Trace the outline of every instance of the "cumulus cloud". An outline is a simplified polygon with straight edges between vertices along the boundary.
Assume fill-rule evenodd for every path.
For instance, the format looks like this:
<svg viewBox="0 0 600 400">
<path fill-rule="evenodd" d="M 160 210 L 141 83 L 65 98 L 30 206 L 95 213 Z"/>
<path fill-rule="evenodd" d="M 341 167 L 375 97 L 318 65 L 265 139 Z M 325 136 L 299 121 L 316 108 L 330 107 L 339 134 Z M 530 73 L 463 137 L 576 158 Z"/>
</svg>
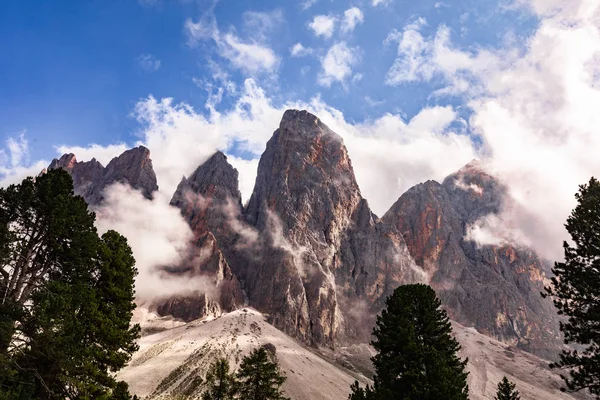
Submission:
<svg viewBox="0 0 600 400">
<path fill-rule="evenodd" d="M 268 32 L 283 18 L 281 12 L 275 11 L 271 13 L 246 12 L 244 18 L 245 26 L 249 33 L 245 39 L 240 38 L 233 29 L 224 33 L 219 30 L 216 20 L 210 12 L 195 21 L 188 19 L 185 24 L 185 28 L 190 44 L 194 45 L 203 40 L 211 40 L 215 43 L 219 56 L 227 59 L 234 68 L 241 70 L 250 75 L 256 75 L 261 73 L 274 74 L 279 67 L 280 59 L 266 41 Z"/>
<path fill-rule="evenodd" d="M 414 82 L 430 81 L 437 77 L 444 81 L 448 84 L 437 94 L 457 94 L 473 89 L 474 77 L 508 64 L 515 59 L 517 52 L 505 51 L 495 53 L 487 50 L 480 50 L 475 53 L 466 52 L 453 47 L 450 38 L 450 29 L 444 25 L 440 25 L 433 37 L 423 37 L 422 30 L 428 24 L 424 18 L 419 18 L 403 27 L 402 31 L 392 30 L 383 43 L 388 44 L 398 42 L 397 51 L 398 55 L 386 76 L 386 85 L 396 85 Z"/>
<path fill-rule="evenodd" d="M 161 60 L 157 59 L 155 55 L 149 54 L 140 54 L 136 59 L 138 65 L 143 71 L 148 72 L 154 72 L 161 68 Z"/>
<path fill-rule="evenodd" d="M 421 33 L 426 21 L 420 19 L 389 35 L 387 42 L 398 42 L 398 57 L 388 72 L 387 83 L 393 85 L 437 79 L 441 86 L 436 95 L 465 95 L 471 113 L 470 127 L 481 139 L 483 146 L 480 153 L 487 168 L 509 186 L 510 202 L 499 217 L 484 217 L 470 228 L 469 237 L 483 243 L 515 242 L 529 244 L 547 259 L 560 259 L 562 255 L 561 241 L 567 238 L 563 225 L 575 202 L 574 195 L 581 184 L 600 171 L 600 162 L 593 149 L 600 147 L 600 138 L 597 134 L 600 102 L 600 24 L 600 4 L 593 0 L 566 1 L 517 1 L 516 6 L 526 6 L 540 18 L 539 26 L 530 38 L 523 42 L 510 41 L 500 49 L 461 49 L 452 44 L 450 29 L 441 25 L 433 36 L 427 38 Z"/>
<path fill-rule="evenodd" d="M 344 33 L 352 32 L 357 25 L 364 22 L 364 14 L 360 9 L 356 7 L 352 7 L 344 12 L 344 17 L 341 24 L 341 32 Z"/>
<path fill-rule="evenodd" d="M 593 150 L 600 147 L 600 138 L 597 131 L 600 118 L 597 112 L 600 106 L 600 77 L 598 63 L 600 56 L 600 4 L 593 0 L 577 0 L 565 3 L 534 1 L 530 3 L 542 18 L 538 29 L 526 44 L 524 56 L 513 59 L 508 66 L 489 70 L 485 73 L 473 71 L 485 93 L 470 103 L 473 110 L 472 125 L 484 140 L 489 156 L 488 162 L 493 171 L 507 182 L 515 205 L 502 215 L 505 224 L 511 224 L 545 256 L 551 259 L 559 259 L 562 255 L 561 241 L 567 237 L 563 225 L 575 202 L 574 196 L 580 184 L 587 182 L 591 176 L 600 173 L 600 161 Z M 494 233 L 494 224 L 484 224 L 482 228 Z"/>
<path fill-rule="evenodd" d="M 592 0 L 576 0 L 558 11 L 541 10 L 539 27 L 529 40 L 499 49 L 462 50 L 452 43 L 450 31 L 441 26 L 432 37 L 425 37 L 421 31 L 424 20 L 392 33 L 389 40 L 417 59 L 417 64 L 432 68 L 431 77 L 440 76 L 442 86 L 467 95 L 471 116 L 468 127 L 480 137 L 481 151 L 475 149 L 469 136 L 459 128 L 460 117 L 452 106 L 429 106 L 409 119 L 397 114 L 387 114 L 358 123 L 349 122 L 343 112 L 328 105 L 318 96 L 305 103 L 292 101 L 275 104 L 251 78 L 236 92 L 238 97 L 229 108 L 213 106 L 203 113 L 184 103 L 150 97 L 139 101 L 134 113 L 140 124 L 140 143 L 150 147 L 163 198 L 169 199 L 182 175 L 188 175 L 218 148 L 227 152 L 233 146 L 247 156 L 243 159 L 229 157 L 239 171 L 243 196 L 247 199 L 254 184 L 257 162 L 286 108 L 300 108 L 312 111 L 342 137 L 349 151 L 361 191 L 379 216 L 408 188 L 427 179 L 440 180 L 479 155 L 489 171 L 500 177 L 509 186 L 510 202 L 501 215 L 485 217 L 469 228 L 469 237 L 483 243 L 519 242 L 530 244 L 544 256 L 553 259 L 561 257 L 560 241 L 567 235 L 562 225 L 575 203 L 573 196 L 578 186 L 600 171 L 600 160 L 594 152 L 600 145 L 597 129 L 600 124 L 600 62 L 599 6 Z M 27 165 L 22 137 L 2 152 L 2 175 L 16 176 L 20 168 Z M 341 72 L 331 72 L 331 82 L 350 79 L 354 74 L 341 63 Z M 427 73 L 409 69 L 416 79 L 426 79 Z M 336 66 L 339 57 L 335 53 L 330 64 Z M 102 149 L 91 149 L 88 157 Z M 154 226 L 147 230 L 157 231 L 163 228 Z M 344 43 L 341 54 L 349 49 Z M 457 86 L 461 78 L 466 85 Z M 397 84 L 410 82 L 400 79 Z"/>
<path fill-rule="evenodd" d="M 331 46 L 327 53 L 321 60 L 321 65 L 322 69 L 318 79 L 319 85 L 328 86 L 335 82 L 339 82 L 344 83 L 348 77 L 352 76 L 352 68 L 359 60 L 359 49 L 355 47 L 348 47 L 345 42 L 340 42 Z"/>
<path fill-rule="evenodd" d="M 15 137 L 9 137 L 5 142 L 5 147 L 0 150 L 0 187 L 5 187 L 11 184 L 15 184 L 20 182 L 25 178 L 31 176 L 37 176 L 49 163 L 44 160 L 39 160 L 35 162 L 30 162 L 28 141 L 25 137 L 25 132 L 21 132 Z"/>
<path fill-rule="evenodd" d="M 334 32 L 336 23 L 336 19 L 334 17 L 325 15 L 318 15 L 314 17 L 313 21 L 308 24 L 309 28 L 314 32 L 315 36 L 321 36 L 325 38 L 331 38 Z"/>
<path fill-rule="evenodd" d="M 387 114 L 380 118 L 357 124 L 348 122 L 341 111 L 327 105 L 317 96 L 307 103 L 293 102 L 277 105 L 249 78 L 241 89 L 240 97 L 231 108 L 218 111 L 214 109 L 202 114 L 187 104 L 149 97 L 140 101 L 133 112 L 140 125 L 140 141 L 131 145 L 143 144 L 149 148 L 160 187 L 153 201 L 146 200 L 140 193 L 122 185 L 111 186 L 105 195 L 107 201 L 98 211 L 98 226 L 100 230 L 115 229 L 129 238 L 140 272 L 137 285 L 138 298 L 143 299 L 154 294 L 164 295 L 177 288 L 202 287 L 201 283 L 166 278 L 156 269 L 160 266 L 178 263 L 189 241 L 190 230 L 177 209 L 169 206 L 168 202 L 183 175 L 188 176 L 219 148 L 227 152 L 232 145 L 251 156 L 244 159 L 229 155 L 229 162 L 239 171 L 240 187 L 245 202 L 250 195 L 255 181 L 258 162 L 268 140 L 277 127 L 284 111 L 289 108 L 307 109 L 317 115 L 335 131 L 341 135 L 349 151 L 362 192 L 379 216 L 410 186 L 423 180 L 432 178 L 441 179 L 474 157 L 468 137 L 449 129 L 451 122 L 456 119 L 456 112 L 450 107 L 437 107 L 426 109 L 407 122 L 398 115 Z M 61 151 L 72 151 L 82 159 L 96 158 L 105 161 L 120 151 L 123 143 L 105 148 L 95 145 L 85 148 L 61 147 Z M 232 228 L 244 234 L 250 245 L 255 234 L 238 224 Z M 16 152 L 14 160 L 23 160 L 18 150 L 21 146 L 13 146 Z M 40 160 L 36 173 L 49 163 Z"/>
<path fill-rule="evenodd" d="M 299 42 L 290 48 L 290 53 L 292 57 L 301 57 L 312 54 L 313 53 L 313 49 L 309 47 L 307 48 L 303 46 L 300 42 Z"/>
</svg>

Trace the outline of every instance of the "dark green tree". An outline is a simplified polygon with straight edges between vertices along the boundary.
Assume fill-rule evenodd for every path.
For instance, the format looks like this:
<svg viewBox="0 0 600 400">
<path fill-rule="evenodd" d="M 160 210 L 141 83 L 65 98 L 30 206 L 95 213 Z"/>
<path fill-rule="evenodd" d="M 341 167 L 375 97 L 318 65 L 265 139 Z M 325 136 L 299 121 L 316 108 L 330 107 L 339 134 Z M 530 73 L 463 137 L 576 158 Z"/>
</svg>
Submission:
<svg viewBox="0 0 600 400">
<path fill-rule="evenodd" d="M 135 307 L 133 285 L 136 272 L 135 261 L 125 238 L 113 231 L 109 231 L 100 238 L 94 226 L 95 215 L 87 210 L 87 206 L 82 198 L 74 195 L 71 177 L 63 170 L 53 170 L 36 179 L 26 179 L 22 184 L 0 189 L 0 269 L 0 307 L 5 313 L 0 312 L 0 385 L 19 393 L 19 399 L 29 398 L 24 393 L 35 399 L 93 399 L 128 398 L 126 387 L 117 382 L 112 373 L 123 367 L 137 348 L 135 341 L 139 333 L 139 326 L 128 326 Z"/>
<path fill-rule="evenodd" d="M 356 381 L 351 385 L 350 390 L 351 388 L 351 393 L 348 398 L 348 400 L 360 400 L 375 399 L 374 394 L 371 389 L 367 387 L 366 389 L 360 386 L 359 382 L 357 381 Z"/>
<path fill-rule="evenodd" d="M 243 359 L 237 374 L 238 383 L 237 398 L 241 400 L 289 400 L 281 391 L 281 385 L 285 382 L 286 378 L 282 376 L 279 370 L 278 364 L 270 360 L 268 353 L 264 348 L 258 348 Z"/>
<path fill-rule="evenodd" d="M 207 373 L 205 382 L 206 388 L 202 396 L 202 400 L 232 400 L 235 398 L 236 382 L 234 374 L 231 373 L 229 363 L 226 358 L 221 358 L 211 365 Z"/>
<path fill-rule="evenodd" d="M 386 301 L 386 307 L 378 318 L 373 333 L 375 338 L 372 344 L 378 352 L 372 359 L 375 368 L 374 385 L 365 389 L 360 388 L 356 382 L 349 399 L 406 400 L 464 400 L 468 398 L 467 373 L 465 369 L 468 360 L 461 360 L 457 354 L 461 347 L 452 336 L 451 324 L 432 288 L 422 284 L 399 286 Z"/>
<path fill-rule="evenodd" d="M 510 381 L 504 376 L 501 382 L 498 383 L 496 397 L 494 397 L 494 400 L 520 400 L 519 392 L 515 390 L 516 385 Z"/>
<path fill-rule="evenodd" d="M 564 242 L 564 261 L 554 263 L 552 285 L 545 288 L 545 295 L 551 295 L 559 314 L 567 317 L 560 323 L 560 328 L 564 335 L 566 343 L 574 343 L 583 346 L 584 351 L 570 350 L 563 350 L 559 361 L 551 366 L 569 370 L 569 376 L 563 376 L 567 389 L 574 391 L 586 389 L 600 399 L 600 183 L 592 177 L 587 185 L 582 185 L 576 195 L 577 205 L 568 218 L 565 226 L 572 239 L 572 243 Z"/>
</svg>

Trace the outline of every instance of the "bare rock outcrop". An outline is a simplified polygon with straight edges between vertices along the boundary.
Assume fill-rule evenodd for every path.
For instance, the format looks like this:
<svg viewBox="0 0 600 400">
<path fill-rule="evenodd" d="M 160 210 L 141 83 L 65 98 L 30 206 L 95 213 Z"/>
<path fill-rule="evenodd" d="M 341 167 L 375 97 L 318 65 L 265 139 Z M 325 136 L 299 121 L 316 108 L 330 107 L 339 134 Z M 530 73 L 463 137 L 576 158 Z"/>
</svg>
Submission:
<svg viewBox="0 0 600 400">
<path fill-rule="evenodd" d="M 449 176 L 440 184 L 432 180 L 413 187 L 400 197 L 382 219 L 395 225 L 402 234 L 415 261 L 425 269 L 430 277 L 430 283 L 437 293 L 452 319 L 466 326 L 472 326 L 481 332 L 539 355 L 550 358 L 555 357 L 561 344 L 557 314 L 550 300 L 541 297 L 546 278 L 542 261 L 531 249 L 507 243 L 499 245 L 480 245 L 466 237 L 468 227 L 483 216 L 500 213 L 506 191 L 501 183 L 482 169 L 478 162 L 472 162 L 456 173 Z"/>
<path fill-rule="evenodd" d="M 223 153 L 217 152 L 197 169 L 189 178 L 183 178 L 171 200 L 171 205 L 179 208 L 183 217 L 188 223 L 194 235 L 194 241 L 189 248 L 189 252 L 180 265 L 164 267 L 164 272 L 172 276 L 185 276 L 202 283 L 200 288 L 189 293 L 182 293 L 174 298 L 166 299 L 158 305 L 157 311 L 162 315 L 172 315 L 186 321 L 234 310 L 244 305 L 244 294 L 239 281 L 232 271 L 226 255 L 232 253 L 235 232 L 229 227 L 230 215 L 241 211 L 241 197 L 238 187 L 238 172 L 228 164 Z"/>
<path fill-rule="evenodd" d="M 154 191 L 158 190 L 157 179 L 153 169 L 149 150 L 142 146 L 126 151 L 119 156 L 112 159 L 109 164 L 105 167 L 95 159 L 85 162 L 77 162 L 75 154 L 66 154 L 52 161 L 48 169 L 62 168 L 71 174 L 74 183 L 75 193 L 82 196 L 91 207 L 100 204 L 104 198 L 103 193 L 108 186 L 114 183 L 126 183 L 135 189 L 140 190 L 146 198 L 151 199 Z"/>
<path fill-rule="evenodd" d="M 257 260 L 248 262 L 245 269 L 240 268 L 251 304 L 270 315 L 271 322 L 276 326 L 308 343 L 330 346 L 350 338 L 369 334 L 358 329 L 379 310 L 385 298 L 400 284 L 417 280 L 422 276 L 412 260 L 403 239 L 394 226 L 384 224 L 371 212 L 367 202 L 362 198 L 347 151 L 341 138 L 315 116 L 305 111 L 287 110 L 260 160 L 255 188 L 245 211 L 246 221 L 261 234 L 261 253 Z"/>
</svg>

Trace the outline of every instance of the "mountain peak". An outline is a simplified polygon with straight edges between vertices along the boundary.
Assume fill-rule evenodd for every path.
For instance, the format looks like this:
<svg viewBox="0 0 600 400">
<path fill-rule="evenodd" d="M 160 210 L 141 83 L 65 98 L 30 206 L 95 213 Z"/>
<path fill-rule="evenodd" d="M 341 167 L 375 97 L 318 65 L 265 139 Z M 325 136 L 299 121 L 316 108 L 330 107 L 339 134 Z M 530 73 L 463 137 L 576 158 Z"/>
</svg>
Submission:
<svg viewBox="0 0 600 400">
<path fill-rule="evenodd" d="M 334 139 L 341 144 L 343 139 L 338 134 L 333 131 L 316 116 L 305 110 L 298 110 L 290 109 L 285 112 L 280 122 L 279 131 L 280 136 L 295 140 L 299 138 L 303 138 L 311 140 L 323 136 L 327 136 Z"/>
<path fill-rule="evenodd" d="M 289 109 L 284 112 L 281 122 L 281 124 L 285 124 L 294 121 L 298 121 L 303 123 L 308 124 L 318 125 L 320 122 L 319 118 L 306 110 Z"/>
<path fill-rule="evenodd" d="M 188 178 L 184 178 L 180 183 L 171 201 L 171 204 L 181 207 L 185 198 L 185 192 L 191 191 L 191 192 L 223 201 L 231 199 L 241 203 L 241 196 L 238 186 L 238 171 L 227 161 L 227 157 L 222 151 L 216 151 L 213 155 L 195 170 Z"/>
<path fill-rule="evenodd" d="M 49 167 L 49 169 L 63 168 L 63 169 L 70 170 L 77 164 L 77 160 L 75 154 L 71 153 L 67 153 L 69 154 L 64 154 L 58 159 L 55 158 L 51 163 Z"/>
</svg>

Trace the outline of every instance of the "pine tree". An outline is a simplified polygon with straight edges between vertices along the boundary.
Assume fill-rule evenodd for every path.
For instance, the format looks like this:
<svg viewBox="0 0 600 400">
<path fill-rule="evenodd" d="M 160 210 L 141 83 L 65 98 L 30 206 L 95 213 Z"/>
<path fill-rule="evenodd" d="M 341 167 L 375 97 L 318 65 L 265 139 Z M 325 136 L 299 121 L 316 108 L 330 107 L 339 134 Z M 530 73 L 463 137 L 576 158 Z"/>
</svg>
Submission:
<svg viewBox="0 0 600 400">
<path fill-rule="evenodd" d="M 202 400 L 233 400 L 235 395 L 236 383 L 235 376 L 230 373 L 230 368 L 229 363 L 226 358 L 221 358 L 211 365 L 206 376 L 206 388 L 202 396 Z"/>
<path fill-rule="evenodd" d="M 445 311 L 440 308 L 441 304 L 434 291 L 429 286 L 421 284 L 399 286 L 386 301 L 386 307 L 378 318 L 373 334 L 375 338 L 372 344 L 379 353 L 372 358 L 375 367 L 374 386 L 361 389 L 356 382 L 349 399 L 406 400 L 464 400 L 468 398 L 467 373 L 465 369 L 468 360 L 461 360 L 456 353 L 460 350 L 460 345 L 452 336 L 451 325 Z"/>
<path fill-rule="evenodd" d="M 366 400 L 374 398 L 374 394 L 372 392 L 369 388 L 363 388 L 360 386 L 358 381 L 355 381 L 351 386 L 351 394 L 349 395 L 348 400 Z"/>
<path fill-rule="evenodd" d="M 241 400 L 290 400 L 285 397 L 280 389 L 286 378 L 280 374 L 278 365 L 270 360 L 267 351 L 263 348 L 258 348 L 244 358 L 237 373 L 238 385 L 237 398 Z"/>
<path fill-rule="evenodd" d="M 498 383 L 497 390 L 497 394 L 494 400 L 520 400 L 519 392 L 515 390 L 516 385 L 508 380 L 506 376 L 504 376 L 501 382 Z"/>
<path fill-rule="evenodd" d="M 551 366 L 569 369 L 569 376 L 563 376 L 568 390 L 576 391 L 587 389 L 600 400 L 600 301 L 600 230 L 600 183 L 592 177 L 587 185 L 581 185 L 579 191 L 575 196 L 578 203 L 568 218 L 565 226 L 572 239 L 572 245 L 564 241 L 564 262 L 556 262 L 552 271 L 554 275 L 551 286 L 545 288 L 545 295 L 551 295 L 559 314 L 568 317 L 559 325 L 567 343 L 575 343 L 585 347 L 584 351 L 564 350 L 558 362 Z"/>
<path fill-rule="evenodd" d="M 0 307 L 4 313 L 0 312 L 0 386 L 18 394 L 20 399 L 91 399 L 130 398 L 125 385 L 116 381 L 114 373 L 123 367 L 137 348 L 138 326 L 130 327 L 131 316 L 135 306 L 133 285 L 136 272 L 135 261 L 125 238 L 111 230 L 100 238 L 94 226 L 95 215 L 89 212 L 83 198 L 74 195 L 72 179 L 64 170 L 54 170 L 36 179 L 26 179 L 22 184 L 0 189 Z"/>
</svg>

